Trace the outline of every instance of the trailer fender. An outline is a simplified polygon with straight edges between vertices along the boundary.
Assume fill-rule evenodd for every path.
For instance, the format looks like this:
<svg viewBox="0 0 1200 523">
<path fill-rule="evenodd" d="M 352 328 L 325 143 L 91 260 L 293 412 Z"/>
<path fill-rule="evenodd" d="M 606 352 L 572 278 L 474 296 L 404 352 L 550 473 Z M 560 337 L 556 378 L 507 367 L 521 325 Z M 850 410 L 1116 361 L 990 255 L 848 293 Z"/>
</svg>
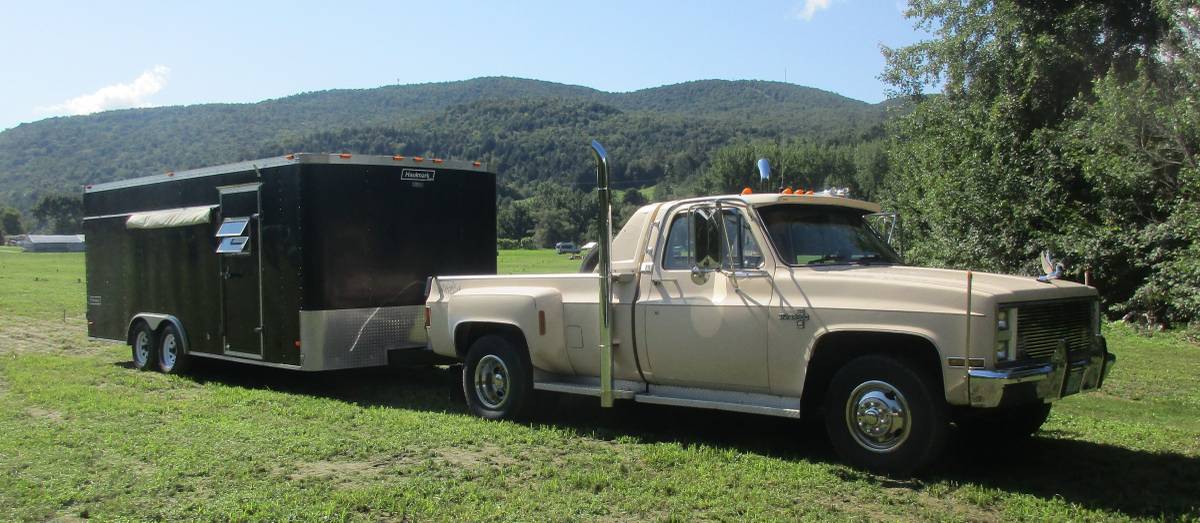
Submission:
<svg viewBox="0 0 1200 523">
<path fill-rule="evenodd" d="M 158 331 L 165 322 L 169 323 L 175 327 L 180 334 L 182 345 L 182 349 L 186 354 L 189 350 L 189 346 L 187 334 L 181 322 L 175 316 L 166 314 L 154 313 L 137 313 L 132 317 L 127 326 L 127 332 L 126 341 L 132 336 L 133 330 L 137 322 L 142 321 L 146 322 L 152 331 Z"/>
<path fill-rule="evenodd" d="M 458 347 L 461 341 L 469 344 L 469 340 L 454 339 L 463 331 L 460 326 L 472 324 L 491 324 L 512 325 L 521 331 L 529 352 L 530 360 L 535 368 L 558 373 L 573 373 L 566 351 L 562 298 L 558 290 L 545 287 L 497 287 L 463 290 L 448 298 L 447 315 L 452 347 Z"/>
</svg>

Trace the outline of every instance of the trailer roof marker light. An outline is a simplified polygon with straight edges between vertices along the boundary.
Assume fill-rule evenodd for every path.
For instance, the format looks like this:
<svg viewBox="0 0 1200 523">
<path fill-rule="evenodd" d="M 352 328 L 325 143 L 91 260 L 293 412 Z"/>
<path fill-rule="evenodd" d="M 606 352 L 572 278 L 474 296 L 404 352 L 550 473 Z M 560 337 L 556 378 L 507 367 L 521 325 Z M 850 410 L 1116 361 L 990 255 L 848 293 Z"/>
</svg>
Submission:
<svg viewBox="0 0 1200 523">
<path fill-rule="evenodd" d="M 342 153 L 337 156 L 342 159 L 349 159 L 353 156 L 351 154 L 347 153 Z"/>
<path fill-rule="evenodd" d="M 411 159 L 414 161 L 419 163 L 424 161 L 424 158 L 419 156 L 415 156 Z"/>
<path fill-rule="evenodd" d="M 432 161 L 433 163 L 438 164 L 443 163 L 444 160 L 440 158 L 436 158 L 432 159 Z"/>
<path fill-rule="evenodd" d="M 745 195 L 749 195 L 753 193 L 752 189 L 748 187 L 747 187 L 742 190 L 740 194 Z"/>
<path fill-rule="evenodd" d="M 401 155 L 393 155 L 392 159 L 395 161 L 401 161 L 405 160 L 406 157 Z"/>
</svg>

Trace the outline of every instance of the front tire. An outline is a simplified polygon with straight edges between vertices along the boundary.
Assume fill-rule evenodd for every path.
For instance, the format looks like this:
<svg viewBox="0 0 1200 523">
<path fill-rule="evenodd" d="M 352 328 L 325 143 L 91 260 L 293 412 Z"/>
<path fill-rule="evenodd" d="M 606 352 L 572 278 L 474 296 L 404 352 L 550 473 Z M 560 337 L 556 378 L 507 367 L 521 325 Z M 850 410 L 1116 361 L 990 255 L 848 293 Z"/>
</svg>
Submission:
<svg viewBox="0 0 1200 523">
<path fill-rule="evenodd" d="M 166 374 L 180 374 L 186 372 L 190 366 L 191 359 L 184 349 L 182 335 L 174 325 L 168 323 L 163 329 L 159 338 L 157 356 L 159 369 Z"/>
<path fill-rule="evenodd" d="M 949 423 L 948 407 L 938 384 L 941 380 L 925 373 L 908 361 L 883 355 L 866 355 L 850 361 L 834 375 L 826 395 L 825 414 L 826 429 L 833 447 L 844 460 L 855 466 L 879 472 L 901 475 L 911 474 L 940 456 L 946 445 Z"/>
<path fill-rule="evenodd" d="M 139 320 L 133 331 L 130 338 L 131 354 L 132 361 L 135 368 L 142 371 L 151 370 L 155 369 L 157 364 L 156 351 L 158 340 L 156 333 L 151 329 L 147 323 Z"/>
<path fill-rule="evenodd" d="M 532 409 L 534 398 L 532 379 L 532 367 L 524 353 L 507 338 L 497 335 L 486 335 L 474 342 L 468 351 L 463 370 L 463 388 L 469 409 L 476 415 L 488 419 L 519 419 L 525 417 Z"/>
</svg>

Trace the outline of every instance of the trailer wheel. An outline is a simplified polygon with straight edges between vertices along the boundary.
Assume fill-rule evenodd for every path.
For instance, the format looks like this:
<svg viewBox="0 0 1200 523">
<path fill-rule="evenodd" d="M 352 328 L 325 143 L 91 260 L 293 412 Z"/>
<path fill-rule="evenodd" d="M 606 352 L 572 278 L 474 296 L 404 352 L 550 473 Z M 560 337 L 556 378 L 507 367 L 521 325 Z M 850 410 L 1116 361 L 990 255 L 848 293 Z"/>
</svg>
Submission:
<svg viewBox="0 0 1200 523">
<path fill-rule="evenodd" d="M 157 337 L 155 332 L 143 321 L 138 321 L 130 337 L 130 344 L 133 364 L 136 369 L 145 371 L 154 369 L 156 365 L 156 355 Z"/>
<path fill-rule="evenodd" d="M 527 357 L 509 340 L 499 335 L 485 335 L 473 343 L 468 351 L 463 370 L 463 388 L 468 406 L 475 415 L 488 419 L 518 419 L 526 416 L 531 410 L 534 397 L 531 367 Z"/>
<path fill-rule="evenodd" d="M 163 372 L 169 374 L 180 374 L 186 371 L 190 366 L 191 361 L 189 355 L 184 351 L 182 335 L 174 325 L 168 323 L 163 329 L 159 338 L 157 356 L 159 369 Z"/>
<path fill-rule="evenodd" d="M 872 470 L 901 475 L 911 474 L 939 456 L 945 447 L 949 429 L 949 410 L 941 391 L 935 385 L 941 382 L 907 361 L 882 355 L 866 355 L 850 361 L 834 375 L 826 396 L 825 422 L 830 441 L 839 455 L 853 465 Z"/>
</svg>

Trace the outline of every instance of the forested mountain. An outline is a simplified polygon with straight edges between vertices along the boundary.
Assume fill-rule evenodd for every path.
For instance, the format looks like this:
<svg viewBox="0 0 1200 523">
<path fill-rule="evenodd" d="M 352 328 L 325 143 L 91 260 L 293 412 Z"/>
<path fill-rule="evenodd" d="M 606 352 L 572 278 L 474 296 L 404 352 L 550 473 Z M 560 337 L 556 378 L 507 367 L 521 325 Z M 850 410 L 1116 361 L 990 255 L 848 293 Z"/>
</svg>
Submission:
<svg viewBox="0 0 1200 523">
<path fill-rule="evenodd" d="M 384 153 L 432 153 L 442 156 L 489 160 L 511 186 L 522 187 L 540 179 L 582 181 L 587 139 L 602 138 L 619 160 L 618 180 L 627 185 L 650 185 L 675 168 L 693 170 L 704 162 L 710 149 L 746 138 L 800 138 L 853 140 L 880 127 L 884 108 L 820 90 L 776 82 L 704 80 L 625 93 L 607 93 L 590 88 L 515 78 L 481 78 L 466 81 L 307 93 L 250 104 L 211 104 L 112 111 L 86 116 L 51 118 L 0 132 L 0 204 L 27 209 L 43 194 L 75 191 L 82 185 L 239 160 L 284 151 Z"/>
</svg>

